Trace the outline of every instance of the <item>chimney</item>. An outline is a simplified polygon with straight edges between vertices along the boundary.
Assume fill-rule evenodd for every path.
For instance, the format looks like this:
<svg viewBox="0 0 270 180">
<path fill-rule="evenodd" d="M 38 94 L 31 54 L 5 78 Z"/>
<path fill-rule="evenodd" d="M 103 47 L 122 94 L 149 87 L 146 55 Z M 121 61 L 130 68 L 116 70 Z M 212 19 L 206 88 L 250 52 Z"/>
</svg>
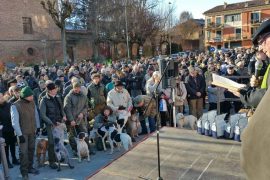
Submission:
<svg viewBox="0 0 270 180">
<path fill-rule="evenodd" d="M 249 6 L 248 2 L 245 2 L 245 6 L 243 7 L 247 8 Z"/>
<path fill-rule="evenodd" d="M 227 2 L 224 2 L 224 8 L 225 10 L 227 6 Z"/>
</svg>

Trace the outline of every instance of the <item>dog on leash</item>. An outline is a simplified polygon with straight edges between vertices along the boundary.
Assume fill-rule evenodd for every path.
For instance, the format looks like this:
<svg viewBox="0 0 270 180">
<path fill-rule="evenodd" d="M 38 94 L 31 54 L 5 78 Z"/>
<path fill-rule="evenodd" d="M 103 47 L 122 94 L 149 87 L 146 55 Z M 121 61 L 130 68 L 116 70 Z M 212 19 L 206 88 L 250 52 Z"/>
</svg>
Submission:
<svg viewBox="0 0 270 180">
<path fill-rule="evenodd" d="M 176 116 L 176 121 L 178 125 L 178 127 L 183 128 L 184 126 L 189 125 L 193 131 L 194 130 L 196 129 L 196 125 L 197 119 L 195 116 L 191 115 L 184 116 L 182 113 L 178 113 Z"/>
<path fill-rule="evenodd" d="M 139 132 L 140 134 L 141 129 L 141 125 L 139 119 L 138 114 L 135 108 L 133 109 L 132 109 L 131 113 L 131 117 L 129 121 L 129 123 L 131 130 L 131 137 L 133 138 L 138 137 Z"/>
<path fill-rule="evenodd" d="M 64 145 L 64 135 L 65 129 L 66 127 L 64 123 L 59 123 L 61 124 L 55 127 L 54 126 L 52 133 L 53 133 L 54 145 L 54 151 L 58 165 L 57 171 L 61 171 L 61 169 L 60 162 L 63 161 L 68 164 L 69 168 L 72 169 L 75 167 L 71 165 L 69 155 L 67 150 L 65 146 Z"/>
<path fill-rule="evenodd" d="M 46 153 L 48 148 L 48 140 L 44 139 L 40 139 L 37 144 L 36 153 L 38 165 L 38 167 L 43 167 L 45 164 Z"/>
<path fill-rule="evenodd" d="M 77 150 L 78 160 L 80 163 L 82 160 L 82 158 L 87 158 L 88 163 L 90 160 L 90 156 L 88 146 L 86 142 L 85 143 L 85 138 L 86 136 L 84 132 L 80 132 L 78 135 L 78 138 L 75 138 L 77 146 Z"/>
<path fill-rule="evenodd" d="M 108 131 L 108 140 L 110 144 L 111 150 L 110 154 L 112 154 L 114 150 L 114 142 L 117 146 L 119 151 L 120 149 L 120 148 L 122 145 L 127 152 L 129 150 L 129 146 L 132 147 L 132 141 L 130 136 L 126 133 L 121 132 L 122 130 L 121 128 L 119 129 L 116 128 L 114 124 L 107 129 Z"/>
<path fill-rule="evenodd" d="M 119 106 L 118 111 L 117 125 L 119 126 L 116 128 L 120 130 L 121 133 L 122 131 L 125 126 L 127 122 L 129 117 L 131 116 L 130 112 L 126 111 L 126 108 L 122 106 Z"/>
</svg>

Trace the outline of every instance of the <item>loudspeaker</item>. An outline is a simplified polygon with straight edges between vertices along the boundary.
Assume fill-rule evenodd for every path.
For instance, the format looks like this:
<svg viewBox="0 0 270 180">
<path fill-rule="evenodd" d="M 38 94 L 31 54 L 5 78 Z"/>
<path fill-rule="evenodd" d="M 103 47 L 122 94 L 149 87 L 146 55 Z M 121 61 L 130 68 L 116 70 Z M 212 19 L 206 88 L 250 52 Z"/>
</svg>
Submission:
<svg viewBox="0 0 270 180">
<path fill-rule="evenodd" d="M 167 68 L 163 78 L 161 82 L 162 89 L 165 89 L 169 87 L 175 87 L 176 85 L 176 78 L 179 74 L 178 64 L 180 63 L 172 60 L 159 59 L 158 61 L 159 69 L 160 74 L 162 75 L 166 67 L 167 63 L 169 63 L 168 68 Z"/>
</svg>

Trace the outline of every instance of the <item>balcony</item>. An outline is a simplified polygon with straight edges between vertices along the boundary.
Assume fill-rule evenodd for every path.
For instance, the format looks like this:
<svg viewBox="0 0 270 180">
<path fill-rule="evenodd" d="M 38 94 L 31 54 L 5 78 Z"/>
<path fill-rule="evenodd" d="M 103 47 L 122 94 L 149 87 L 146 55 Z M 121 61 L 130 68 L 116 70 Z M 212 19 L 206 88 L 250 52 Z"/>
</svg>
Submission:
<svg viewBox="0 0 270 180">
<path fill-rule="evenodd" d="M 235 35 L 224 37 L 224 41 L 237 41 L 242 40 L 242 34 L 235 34 Z"/>
<path fill-rule="evenodd" d="M 255 26 L 259 26 L 261 24 L 261 20 L 259 19 L 251 19 L 250 21 L 251 25 Z"/>
<path fill-rule="evenodd" d="M 224 24 L 216 23 L 212 22 L 206 25 L 206 29 L 222 29 L 224 26 Z"/>
<path fill-rule="evenodd" d="M 222 40 L 222 37 L 218 37 L 212 38 L 207 37 L 205 40 L 206 42 L 217 43 L 218 42 L 222 42 L 223 38 Z"/>
</svg>

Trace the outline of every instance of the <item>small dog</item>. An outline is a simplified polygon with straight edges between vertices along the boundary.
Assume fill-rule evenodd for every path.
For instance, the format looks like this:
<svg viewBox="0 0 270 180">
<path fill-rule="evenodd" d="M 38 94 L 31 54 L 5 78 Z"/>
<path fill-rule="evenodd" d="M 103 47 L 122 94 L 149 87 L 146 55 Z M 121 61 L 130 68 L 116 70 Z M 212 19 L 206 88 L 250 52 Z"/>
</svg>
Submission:
<svg viewBox="0 0 270 180">
<path fill-rule="evenodd" d="M 131 117 L 129 121 L 129 123 L 131 130 L 131 136 L 132 138 L 137 137 L 138 137 L 138 135 L 141 131 L 141 126 L 138 115 L 136 109 L 132 109 L 131 113 Z"/>
<path fill-rule="evenodd" d="M 53 132 L 52 130 L 54 141 L 54 150 L 57 162 L 58 162 L 58 167 L 57 171 L 61 171 L 60 162 L 64 160 L 68 165 L 70 169 L 73 169 L 75 167 L 70 164 L 70 162 L 69 155 L 67 150 L 65 146 L 64 145 L 64 132 L 66 127 L 64 123 L 61 123 L 61 124 L 53 128 Z"/>
<path fill-rule="evenodd" d="M 183 126 L 188 125 L 190 126 L 193 131 L 194 129 L 195 131 L 196 127 L 197 118 L 192 115 L 189 115 L 185 116 L 181 113 L 178 113 L 176 116 L 176 122 L 178 123 L 178 127 L 183 128 Z"/>
<path fill-rule="evenodd" d="M 44 139 L 40 139 L 37 144 L 36 153 L 38 165 L 38 167 L 43 167 L 45 164 L 46 153 L 48 148 L 48 140 Z"/>
<path fill-rule="evenodd" d="M 126 111 L 125 108 L 126 107 L 121 106 L 118 108 L 118 112 L 117 125 L 118 125 L 117 129 L 121 130 L 119 131 L 122 132 L 122 130 L 125 126 L 127 122 L 129 117 L 131 116 L 130 112 Z"/>
<path fill-rule="evenodd" d="M 86 142 L 85 141 L 85 136 L 86 136 L 84 132 L 80 132 L 78 136 L 78 138 L 75 138 L 77 146 L 77 150 L 78 160 L 80 163 L 82 160 L 82 158 L 86 158 L 87 156 L 87 160 L 89 163 L 90 159 L 90 158 L 88 146 Z"/>
<path fill-rule="evenodd" d="M 122 130 L 121 128 L 117 129 L 116 128 L 114 124 L 108 128 L 108 139 L 110 144 L 111 150 L 110 154 L 112 154 L 114 149 L 114 142 L 117 146 L 119 151 L 122 144 L 124 148 L 128 152 L 129 146 L 132 147 L 132 141 L 130 136 L 126 133 L 122 133 L 121 130 Z"/>
</svg>

